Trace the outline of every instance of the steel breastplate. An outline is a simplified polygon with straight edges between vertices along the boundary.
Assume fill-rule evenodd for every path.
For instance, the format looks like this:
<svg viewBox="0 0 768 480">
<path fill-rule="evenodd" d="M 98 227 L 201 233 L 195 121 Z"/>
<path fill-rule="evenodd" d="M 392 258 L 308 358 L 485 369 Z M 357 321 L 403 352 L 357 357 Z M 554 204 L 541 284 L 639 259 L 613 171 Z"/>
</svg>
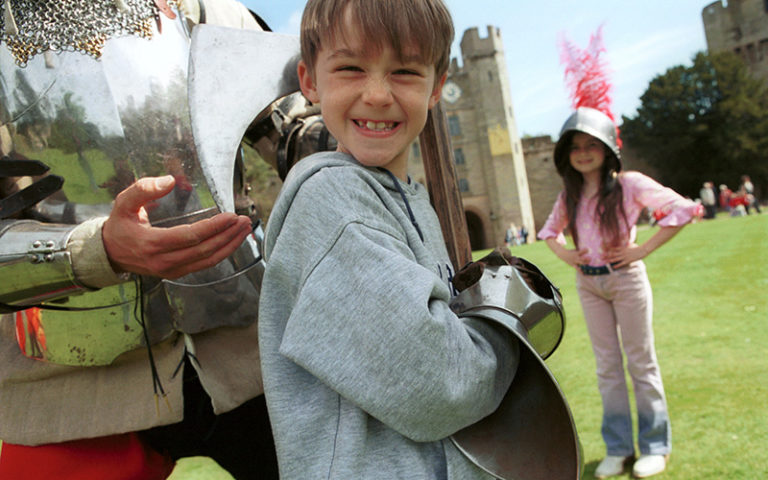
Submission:
<svg viewBox="0 0 768 480">
<path fill-rule="evenodd" d="M 58 223 L 77 223 L 87 218 L 83 212 L 107 212 L 115 196 L 139 177 L 173 174 L 177 185 L 171 193 L 147 209 L 152 225 L 165 226 L 188 223 L 234 209 L 234 163 L 239 141 L 252 119 L 273 100 L 291 91 L 293 84 L 282 80 L 287 63 L 298 50 L 298 41 L 281 35 L 270 64 L 261 69 L 265 85 L 247 74 L 228 89 L 222 73 L 205 67 L 206 56 L 214 60 L 219 54 L 206 43 L 194 54 L 192 37 L 180 15 L 174 21 L 161 15 L 162 34 L 155 23 L 151 40 L 128 35 L 107 39 L 100 59 L 69 51 L 34 56 L 23 68 L 16 65 L 8 50 L 0 47 L 0 123 L 8 128 L 13 145 L 10 157 L 40 160 L 65 179 L 63 194 L 38 206 L 47 221 Z M 144 334 L 137 320 L 137 303 L 141 298 L 151 344 L 180 332 L 193 334 L 224 326 L 243 327 L 255 322 L 264 263 L 260 256 L 262 231 L 258 227 L 232 256 L 214 267 L 173 280 L 144 279 L 141 285 L 131 282 L 44 303 L 57 309 L 21 312 L 16 315 L 18 340 L 27 355 L 51 362 L 69 365 L 102 365 L 111 363 L 120 354 L 146 344 Z M 239 35 L 242 60 L 259 48 L 260 33 L 213 27 L 219 51 L 231 49 L 221 32 Z M 205 108 L 224 109 L 217 96 L 247 102 L 255 96 L 257 100 L 233 113 L 233 122 L 198 120 Z M 248 88 L 250 93 L 245 95 L 237 88 Z"/>
</svg>

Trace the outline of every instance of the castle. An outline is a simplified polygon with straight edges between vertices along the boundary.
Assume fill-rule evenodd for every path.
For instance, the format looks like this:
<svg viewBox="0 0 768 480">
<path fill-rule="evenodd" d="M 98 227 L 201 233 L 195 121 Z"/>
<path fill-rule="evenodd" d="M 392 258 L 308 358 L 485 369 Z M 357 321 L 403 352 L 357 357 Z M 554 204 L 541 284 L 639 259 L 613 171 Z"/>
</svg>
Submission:
<svg viewBox="0 0 768 480">
<path fill-rule="evenodd" d="M 513 223 L 519 228 L 524 226 L 529 232 L 528 241 L 533 241 L 536 231 L 533 208 L 522 144 L 517 132 L 500 30 L 489 26 L 485 37 L 481 37 L 477 28 L 467 30 L 461 39 L 462 66 L 453 58 L 443 90 L 443 97 L 454 154 L 455 168 L 466 216 L 472 250 L 494 247 L 503 244 L 507 228 Z M 425 179 L 417 142 L 412 147 L 409 175 L 421 182 Z"/>
<path fill-rule="evenodd" d="M 723 51 L 732 51 L 741 57 L 753 75 L 768 82 L 768 0 L 718 0 L 706 6 L 702 11 L 702 15 L 708 51 L 712 53 Z"/>
</svg>

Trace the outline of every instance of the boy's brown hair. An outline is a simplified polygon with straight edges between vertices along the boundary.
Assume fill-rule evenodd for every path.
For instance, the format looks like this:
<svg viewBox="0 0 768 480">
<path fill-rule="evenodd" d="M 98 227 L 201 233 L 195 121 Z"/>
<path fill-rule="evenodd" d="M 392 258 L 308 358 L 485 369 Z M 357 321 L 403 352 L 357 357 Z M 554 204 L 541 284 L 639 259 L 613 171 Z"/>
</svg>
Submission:
<svg viewBox="0 0 768 480">
<path fill-rule="evenodd" d="M 337 38 L 343 38 L 345 29 L 344 16 L 348 9 L 356 25 L 364 36 L 370 39 L 370 47 L 379 48 L 389 43 L 401 59 L 406 58 L 405 47 L 416 44 L 424 63 L 435 65 L 436 81 L 448 70 L 451 44 L 454 36 L 453 22 L 448 10 L 441 0 L 309 0 L 304 11 L 301 24 L 301 50 L 302 58 L 310 72 L 314 72 L 314 68 L 318 53 L 322 46 L 327 45 Z"/>
</svg>

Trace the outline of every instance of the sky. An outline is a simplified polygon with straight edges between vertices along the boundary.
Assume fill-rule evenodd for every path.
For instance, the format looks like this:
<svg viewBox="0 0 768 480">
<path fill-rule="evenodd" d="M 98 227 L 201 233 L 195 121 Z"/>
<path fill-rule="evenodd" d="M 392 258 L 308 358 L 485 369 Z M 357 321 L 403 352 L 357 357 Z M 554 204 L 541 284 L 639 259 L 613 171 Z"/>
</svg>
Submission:
<svg viewBox="0 0 768 480">
<path fill-rule="evenodd" d="M 487 25 L 500 28 L 508 70 L 513 107 L 519 135 L 549 135 L 556 138 L 563 123 L 572 111 L 570 96 L 563 78 L 563 67 L 560 63 L 558 42 L 563 36 L 580 48 L 586 47 L 592 34 L 601 26 L 605 51 L 604 55 L 613 85 L 613 112 L 617 119 L 635 116 L 641 97 L 654 77 L 677 65 L 691 66 L 695 52 L 707 50 L 701 13 L 705 7 L 719 0 L 445 0 L 454 20 L 456 35 L 451 57 L 461 58 L 459 44 L 465 30 L 477 27 L 482 37 L 487 35 Z M 261 16 L 275 32 L 298 35 L 301 13 L 306 0 L 240 0 L 249 8 Z"/>
</svg>

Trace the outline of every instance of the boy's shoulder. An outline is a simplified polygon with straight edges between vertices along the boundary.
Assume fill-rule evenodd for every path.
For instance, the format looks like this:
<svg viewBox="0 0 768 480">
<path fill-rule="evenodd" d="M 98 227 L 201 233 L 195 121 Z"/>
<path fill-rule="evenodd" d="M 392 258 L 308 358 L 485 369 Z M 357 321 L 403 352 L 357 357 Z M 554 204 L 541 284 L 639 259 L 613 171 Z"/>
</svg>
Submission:
<svg viewBox="0 0 768 480">
<path fill-rule="evenodd" d="M 283 201 L 292 201 L 297 194 L 310 195 L 318 200 L 327 196 L 332 197 L 342 195 L 344 191 L 358 191 L 360 186 L 367 184 L 381 184 L 382 174 L 359 164 L 354 158 L 347 154 L 336 152 L 320 152 L 311 155 L 299 161 L 289 172 L 283 184 L 280 195 Z"/>
<path fill-rule="evenodd" d="M 340 228 L 349 223 L 363 223 L 381 226 L 382 220 L 387 217 L 387 207 L 381 199 L 386 198 L 389 181 L 385 173 L 360 165 L 349 155 L 336 152 L 323 152 L 306 157 L 293 166 L 286 178 L 280 193 L 270 215 L 266 234 L 268 244 L 282 230 L 287 217 L 291 213 L 294 223 L 298 222 L 309 225 L 321 224 L 329 227 Z"/>
</svg>

